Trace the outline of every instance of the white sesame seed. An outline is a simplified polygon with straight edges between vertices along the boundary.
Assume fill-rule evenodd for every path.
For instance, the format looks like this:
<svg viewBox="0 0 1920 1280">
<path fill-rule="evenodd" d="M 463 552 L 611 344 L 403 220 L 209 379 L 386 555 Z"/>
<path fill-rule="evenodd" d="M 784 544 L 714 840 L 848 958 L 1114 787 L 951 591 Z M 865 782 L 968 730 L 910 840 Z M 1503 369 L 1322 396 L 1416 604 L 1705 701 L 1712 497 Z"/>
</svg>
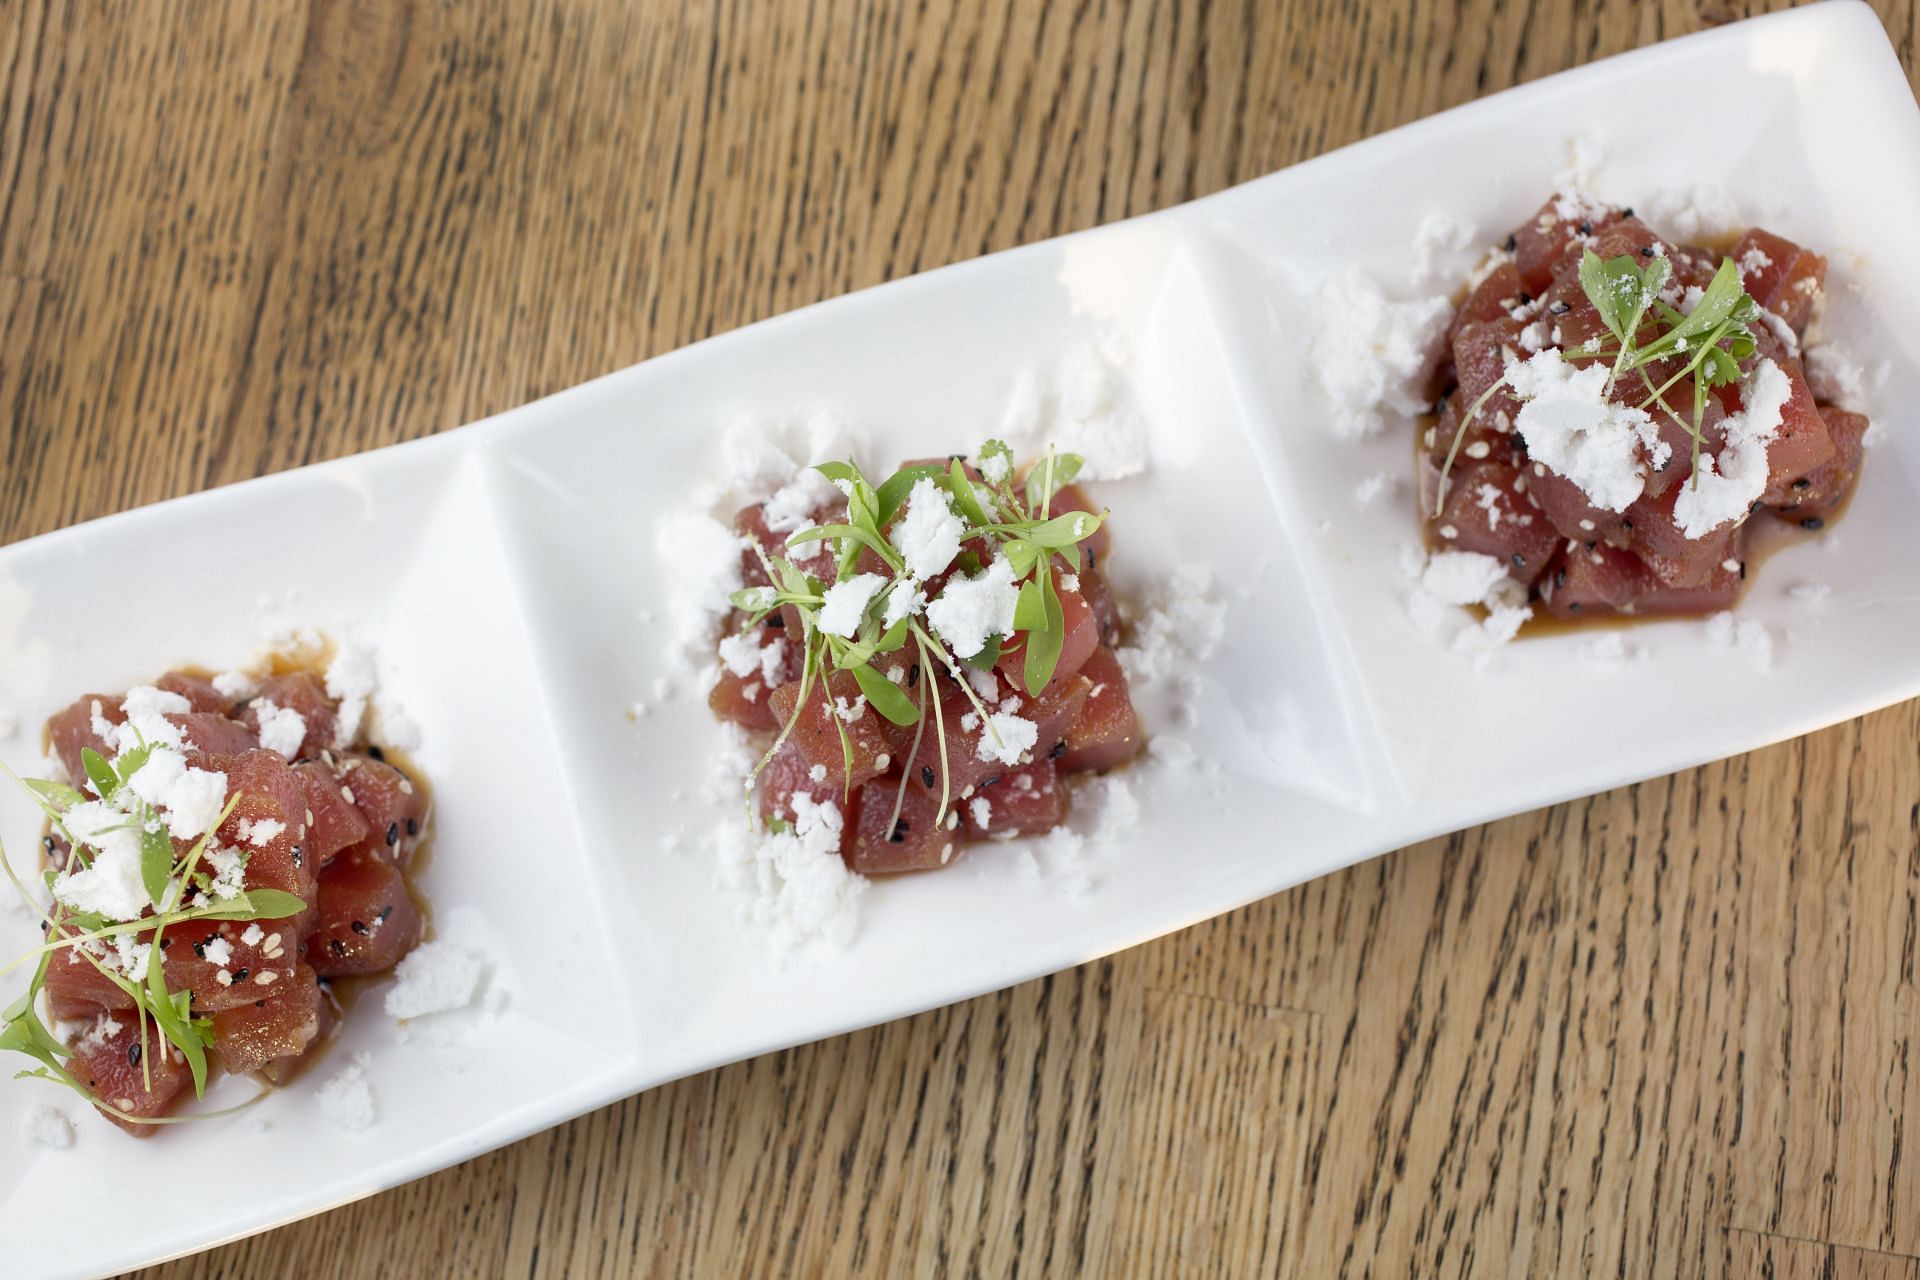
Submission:
<svg viewBox="0 0 1920 1280">
<path fill-rule="evenodd" d="M 275 970 L 263 970 L 254 979 L 256 984 L 262 986 L 270 986 L 278 979 L 279 975 Z"/>
<path fill-rule="evenodd" d="M 1486 441 L 1475 441 L 1466 448 L 1465 453 L 1471 459 L 1477 460 L 1487 458 L 1492 450 Z"/>
<path fill-rule="evenodd" d="M 1449 524 L 1439 528 L 1439 533 L 1443 538 L 1451 540 L 1458 538 L 1458 529 L 1454 526 Z"/>
<path fill-rule="evenodd" d="M 351 788 L 342 786 L 341 791 L 342 797 L 348 804 L 352 804 L 356 803 L 355 797 Z"/>
<path fill-rule="evenodd" d="M 954 847 L 951 843 L 943 844 L 941 855 L 941 864 L 944 865 L 949 861 Z"/>
<path fill-rule="evenodd" d="M 1722 561 L 1721 568 L 1727 572 L 1732 573 L 1738 573 L 1742 567 L 1740 560 L 1730 558 Z"/>
<path fill-rule="evenodd" d="M 891 758 L 889 753 L 882 753 L 875 760 L 875 767 L 883 771 L 887 769 L 891 763 Z"/>
<path fill-rule="evenodd" d="M 1579 523 L 1579 527 L 1584 531 L 1593 532 L 1596 527 L 1593 521 L 1589 519 L 1582 519 Z"/>
</svg>

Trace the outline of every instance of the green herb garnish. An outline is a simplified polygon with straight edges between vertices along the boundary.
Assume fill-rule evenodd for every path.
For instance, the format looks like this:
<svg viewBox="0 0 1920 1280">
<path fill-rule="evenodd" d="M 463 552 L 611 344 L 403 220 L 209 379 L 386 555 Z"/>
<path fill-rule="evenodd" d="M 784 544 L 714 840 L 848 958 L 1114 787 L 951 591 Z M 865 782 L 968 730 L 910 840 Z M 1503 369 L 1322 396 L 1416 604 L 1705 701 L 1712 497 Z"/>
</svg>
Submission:
<svg viewBox="0 0 1920 1280">
<path fill-rule="evenodd" d="M 1645 263 L 1625 255 L 1603 260 L 1587 248 L 1577 269 L 1582 290 L 1596 310 L 1612 341 L 1599 339 L 1567 354 L 1612 361 L 1605 389 L 1610 396 L 1620 379 L 1636 375 L 1648 393 L 1637 407 L 1662 412 L 1687 432 L 1692 442 L 1691 483 L 1697 488 L 1707 392 L 1739 382 L 1742 364 L 1757 348 L 1751 326 L 1759 320 L 1762 308 L 1744 289 L 1737 266 L 1726 257 L 1690 314 L 1681 312 L 1659 298 L 1671 275 L 1671 263 L 1664 253 L 1651 256 Z M 1436 518 L 1444 507 L 1450 473 L 1469 425 L 1510 376 L 1504 372 L 1462 416 L 1442 468 L 1434 512 Z M 1689 375 L 1695 379 L 1691 417 L 1684 417 L 1665 402 L 1664 394 Z M 1657 387 L 1647 371 L 1649 364 L 1671 358 L 1681 360 L 1681 366 Z"/>
</svg>

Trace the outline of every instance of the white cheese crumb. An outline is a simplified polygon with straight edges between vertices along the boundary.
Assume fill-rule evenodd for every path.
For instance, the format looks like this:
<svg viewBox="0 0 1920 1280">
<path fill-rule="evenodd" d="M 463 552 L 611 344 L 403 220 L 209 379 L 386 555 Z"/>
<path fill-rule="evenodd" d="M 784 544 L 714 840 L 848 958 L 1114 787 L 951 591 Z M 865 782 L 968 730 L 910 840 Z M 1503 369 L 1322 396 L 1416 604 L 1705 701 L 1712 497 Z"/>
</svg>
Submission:
<svg viewBox="0 0 1920 1280">
<path fill-rule="evenodd" d="M 217 900 L 230 900 L 238 896 L 243 890 L 246 859 L 241 852 L 221 845 L 210 844 L 203 856 L 208 867 L 213 874 L 210 891 Z"/>
<path fill-rule="evenodd" d="M 388 1016 L 398 1019 L 417 1018 L 465 1007 L 472 1003 L 481 986 L 485 968 L 484 958 L 480 953 L 445 941 L 420 943 L 400 961 L 395 971 L 397 982 L 385 995 L 384 1008 Z"/>
<path fill-rule="evenodd" d="M 1000 432 L 1013 445 L 1039 457 L 1049 446 L 1084 459 L 1080 477 L 1089 480 L 1118 480 L 1144 472 L 1151 461 L 1147 426 L 1115 361 L 1094 342 L 1084 342 L 1066 352 L 1049 380 L 1024 375 L 1015 383 Z"/>
<path fill-rule="evenodd" d="M 1725 418 L 1726 444 L 1717 456 L 1703 452 L 1690 480 L 1679 489 L 1674 508 L 1675 522 L 1687 538 L 1698 539 L 1728 523 L 1744 519 L 1753 504 L 1765 491 L 1769 472 L 1767 446 L 1778 435 L 1784 409 L 1793 394 L 1792 382 L 1774 361 L 1766 358 L 1742 380 L 1742 410 Z"/>
<path fill-rule="evenodd" d="M 732 609 L 731 594 L 741 587 L 740 571 L 741 541 L 733 531 L 710 516 L 698 512 L 671 512 L 662 519 L 656 544 L 669 581 L 669 630 L 673 638 L 672 656 L 684 671 L 708 660 L 713 635 L 719 623 Z"/>
<path fill-rule="evenodd" d="M 818 627 L 823 633 L 841 637 L 853 637 L 857 632 L 864 612 L 871 601 L 887 584 L 888 579 L 879 574 L 861 573 L 849 579 L 837 582 L 827 588 L 818 617 Z"/>
<path fill-rule="evenodd" d="M 1549 350 L 1508 366 L 1508 378 L 1515 395 L 1524 401 L 1515 424 L 1534 462 L 1569 478 L 1596 507 L 1616 512 L 1625 510 L 1643 493 L 1649 454 L 1657 465 L 1671 448 L 1660 441 L 1656 425 L 1643 409 L 1610 401 L 1606 394 L 1607 369 L 1602 364 L 1579 368 L 1565 362 L 1558 351 Z"/>
<path fill-rule="evenodd" d="M 1357 506 L 1365 508 L 1373 505 L 1398 486 L 1398 477 L 1388 472 L 1383 471 L 1374 473 L 1360 482 L 1353 491 L 1353 500 Z"/>
<path fill-rule="evenodd" d="M 121 707 L 126 721 L 116 726 L 107 725 L 96 704 L 92 727 L 110 746 L 115 757 L 136 750 L 143 741 L 177 749 L 184 745 L 181 730 L 164 718 L 169 715 L 182 715 L 191 711 L 191 704 L 183 696 L 149 686 L 136 686 L 125 694 Z"/>
<path fill-rule="evenodd" d="M 225 969 L 231 962 L 233 954 L 231 945 L 225 937 L 216 936 L 202 944 L 202 956 L 207 962 Z"/>
<path fill-rule="evenodd" d="M 316 1094 L 322 1113 L 331 1124 L 345 1132 L 362 1132 L 373 1126 L 375 1119 L 374 1097 L 366 1078 L 371 1056 L 364 1052 L 354 1053 L 347 1066 L 323 1083 Z"/>
<path fill-rule="evenodd" d="M 1808 382 L 1818 401 L 1858 412 L 1862 410 L 1868 398 L 1868 377 L 1866 372 L 1844 349 L 1833 343 L 1827 342 L 1807 348 L 1804 354 L 1804 367 Z"/>
<path fill-rule="evenodd" d="M 775 956 L 813 940 L 840 947 L 850 942 L 857 925 L 856 903 L 868 882 L 848 869 L 838 853 L 844 823 L 840 810 L 832 801 L 818 802 L 803 791 L 792 796 L 793 826 L 787 832 L 755 831 L 739 821 L 726 822 L 718 830 L 721 882 L 747 894 L 743 910 L 749 921 L 765 929 Z"/>
<path fill-rule="evenodd" d="M 264 933 L 258 922 L 251 922 L 241 935 L 241 940 L 244 945 L 251 947 L 256 947 L 264 940 Z"/>
<path fill-rule="evenodd" d="M 925 613 L 931 627 L 957 658 L 967 659 L 981 652 L 989 638 L 1011 635 L 1018 590 L 1010 564 L 1003 555 L 975 575 L 951 577 L 939 596 L 929 603 Z"/>
<path fill-rule="evenodd" d="M 76 863 L 54 881 L 53 894 L 58 901 L 78 912 L 96 912 L 112 922 L 136 919 L 152 904 L 141 877 L 140 834 L 131 828 L 128 816 L 103 801 L 88 801 L 68 808 L 63 820 L 69 834 L 95 851 L 91 864 L 83 868 Z"/>
<path fill-rule="evenodd" d="M 280 820 L 268 818 L 246 824 L 243 837 L 247 843 L 256 848 L 264 848 L 286 830 L 286 824 Z"/>
<path fill-rule="evenodd" d="M 837 486 L 812 466 L 803 466 L 795 471 L 789 479 L 764 502 L 763 515 L 767 528 L 774 533 L 792 533 L 815 523 L 815 513 L 835 502 Z"/>
<path fill-rule="evenodd" d="M 25 1140 L 43 1147 L 56 1150 L 71 1149 L 75 1140 L 75 1132 L 71 1121 L 65 1113 L 44 1102 L 33 1103 L 22 1117 L 21 1132 Z"/>
<path fill-rule="evenodd" d="M 1716 646 L 1733 649 L 1746 655 L 1757 669 L 1764 671 L 1771 669 L 1773 662 L 1773 639 L 1765 624 L 1756 619 L 1738 619 L 1730 612 L 1721 612 L 1710 617 L 1706 624 L 1707 639 Z"/>
<path fill-rule="evenodd" d="M 910 490 L 904 511 L 889 532 L 889 541 L 900 554 L 908 572 L 915 579 L 926 580 L 946 570 L 958 554 L 966 527 L 954 512 L 946 489 L 931 477 L 921 477 Z"/>
<path fill-rule="evenodd" d="M 992 807 L 990 800 L 983 796 L 974 798 L 969 804 L 969 812 L 975 826 L 983 830 L 987 829 L 991 825 Z"/>
<path fill-rule="evenodd" d="M 995 711 L 990 717 L 977 742 L 976 751 L 979 758 L 1017 766 L 1037 742 L 1038 724 L 1015 714 Z"/>
<path fill-rule="evenodd" d="M 1477 233 L 1476 226 L 1444 210 L 1435 209 L 1428 212 L 1417 227 L 1411 246 L 1412 271 L 1411 282 L 1418 287 L 1443 274 L 1450 278 L 1458 274 L 1458 257 L 1472 246 Z"/>
<path fill-rule="evenodd" d="M 1594 189 L 1608 156 L 1608 146 L 1604 136 L 1590 130 L 1568 137 L 1565 146 L 1565 163 L 1554 175 L 1554 187 L 1571 192 L 1588 192 Z"/>
<path fill-rule="evenodd" d="M 1581 642 L 1577 648 L 1578 656 L 1584 661 L 1603 667 L 1620 667 L 1631 661 L 1643 661 L 1647 656 L 1647 650 L 1643 646 L 1629 645 L 1619 632 L 1606 632 Z"/>
<path fill-rule="evenodd" d="M 834 713 L 844 723 L 851 724 L 860 719 L 866 709 L 867 701 L 864 693 L 856 696 L 850 701 L 843 696 L 834 698 Z"/>
<path fill-rule="evenodd" d="M 215 675 L 211 682 L 216 692 L 233 701 L 238 701 L 251 698 L 257 690 L 257 686 L 252 676 L 240 671 L 223 671 Z"/>
<path fill-rule="evenodd" d="M 924 592 L 918 583 L 910 579 L 903 579 L 896 582 L 889 592 L 883 615 L 883 625 L 889 629 L 906 618 L 924 613 L 926 601 Z"/>
<path fill-rule="evenodd" d="M 1140 599 L 1130 626 L 1128 643 L 1115 652 L 1131 681 L 1167 680 L 1212 656 L 1225 634 L 1226 605 L 1215 598 L 1212 570 L 1197 562 L 1183 562 L 1169 575 L 1156 581 Z"/>
<path fill-rule="evenodd" d="M 290 760 L 296 758 L 306 735 L 306 721 L 296 709 L 280 706 L 270 699 L 257 697 L 249 706 L 257 713 L 259 724 L 259 740 L 264 749 L 276 752 Z"/>
<path fill-rule="evenodd" d="M 1508 577 L 1505 564 L 1493 556 L 1480 553 L 1448 550 L 1435 553 L 1428 562 L 1421 581 L 1422 588 L 1442 603 L 1457 606 L 1482 604 L 1494 586 Z"/>
<path fill-rule="evenodd" d="M 1740 206 L 1724 186 L 1714 183 L 1698 183 L 1687 186 L 1657 190 L 1643 202 L 1649 224 L 1662 228 L 1675 239 L 1685 242 L 1697 242 L 1703 238 L 1735 228 L 1742 220 Z"/>
<path fill-rule="evenodd" d="M 828 775 L 828 770 L 824 764 L 815 764 L 810 768 L 808 776 L 815 784 L 824 783 Z"/>
<path fill-rule="evenodd" d="M 1389 302 L 1377 285 L 1356 269 L 1350 268 L 1324 282 L 1317 293 L 1310 358 L 1318 384 L 1331 411 L 1330 424 L 1337 438 L 1352 440 L 1375 434 L 1384 424 L 1383 412 L 1409 417 L 1425 407 L 1419 395 L 1453 310 L 1449 298 L 1436 297 L 1407 302 Z"/>
<path fill-rule="evenodd" d="M 997 452 L 983 459 L 979 465 L 980 474 L 990 484 L 997 485 L 1007 478 L 1012 468 L 1010 454 L 1002 452 Z"/>
<path fill-rule="evenodd" d="M 343 642 L 324 673 L 327 696 L 338 701 L 334 747 L 343 750 L 351 746 L 359 735 L 365 713 L 378 685 L 372 649 L 364 645 Z"/>
</svg>

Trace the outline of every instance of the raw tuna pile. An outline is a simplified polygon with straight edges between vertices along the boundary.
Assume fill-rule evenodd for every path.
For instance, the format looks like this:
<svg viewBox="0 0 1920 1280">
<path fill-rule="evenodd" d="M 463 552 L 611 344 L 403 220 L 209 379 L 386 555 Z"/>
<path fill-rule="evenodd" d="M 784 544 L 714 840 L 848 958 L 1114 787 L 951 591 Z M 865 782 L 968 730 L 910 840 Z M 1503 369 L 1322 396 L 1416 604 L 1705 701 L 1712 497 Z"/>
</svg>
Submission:
<svg viewBox="0 0 1920 1280">
<path fill-rule="evenodd" d="M 1827 260 L 1779 236 L 1752 228 L 1726 253 L 1666 241 L 1630 211 L 1563 194 L 1550 201 L 1511 236 L 1499 263 L 1474 285 L 1449 328 L 1438 425 L 1424 427 L 1418 459 L 1422 513 L 1432 546 L 1493 556 L 1554 616 L 1707 614 L 1731 607 L 1743 588 L 1755 515 L 1815 530 L 1844 505 L 1861 464 L 1865 417 L 1816 400 L 1802 363 L 1801 341 L 1822 300 Z M 1677 333 L 1706 307 L 1714 310 L 1696 324 L 1720 351 L 1702 352 L 1700 334 Z M 1633 369 L 1617 356 L 1622 349 L 1660 355 Z M 1615 307 L 1616 334 L 1597 302 Z"/>
<path fill-rule="evenodd" d="M 1140 752 L 1142 739 L 1124 673 L 1113 651 L 1122 624 L 1104 576 L 1110 540 L 1099 509 L 1078 485 L 1015 476 L 1004 447 L 990 443 L 975 465 L 957 459 L 908 464 L 877 492 L 860 480 L 845 482 L 797 518 L 779 499 L 740 510 L 734 525 L 742 540 L 740 601 L 761 607 L 735 610 L 720 648 L 721 671 L 708 699 L 713 712 L 776 743 L 752 784 L 753 808 L 768 827 L 813 832 L 811 847 L 836 850 L 850 868 L 865 875 L 910 872 L 948 866 L 971 842 L 1042 833 L 1064 821 L 1069 801 L 1068 775 L 1124 765 Z M 885 553 L 800 531 L 858 526 L 864 521 Z M 1028 648 L 1043 645 L 1053 664 L 1029 662 Z M 835 654 L 843 665 L 863 657 L 862 671 L 835 669 Z M 1066 477 L 1078 459 L 1056 459 Z"/>
<path fill-rule="evenodd" d="M 392 968 L 421 938 L 422 921 L 403 874 L 425 834 L 428 798 L 403 772 L 340 727 L 340 707 L 315 676 L 302 672 L 268 675 L 250 690 L 177 672 L 121 696 L 85 696 L 48 722 L 51 749 L 80 789 L 54 803 L 61 815 L 46 843 L 56 921 L 50 936 L 69 936 L 119 921 L 157 921 L 164 996 L 179 1012 L 172 1041 L 155 1019 L 153 928 L 52 952 L 42 983 L 49 1015 L 68 1033 L 65 1071 L 117 1125 L 140 1137 L 155 1131 L 137 1120 L 166 1115 L 189 1095 L 195 1082 L 182 1030 L 202 1041 L 210 1064 L 284 1083 L 323 1048 L 338 1015 L 328 980 L 380 973 Z M 295 913 L 267 919 L 248 904 L 302 902 Z M 238 918 L 183 920 L 227 907 Z M 140 861 L 151 849 L 157 858 L 142 877 Z"/>
</svg>

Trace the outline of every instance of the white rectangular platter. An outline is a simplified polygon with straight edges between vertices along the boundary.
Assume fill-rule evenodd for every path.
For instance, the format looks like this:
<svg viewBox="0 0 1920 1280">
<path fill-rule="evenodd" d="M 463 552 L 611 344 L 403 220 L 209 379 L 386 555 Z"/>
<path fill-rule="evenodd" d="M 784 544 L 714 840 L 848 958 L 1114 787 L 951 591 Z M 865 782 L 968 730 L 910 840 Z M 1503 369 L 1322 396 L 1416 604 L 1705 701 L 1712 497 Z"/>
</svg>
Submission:
<svg viewBox="0 0 1920 1280">
<path fill-rule="evenodd" d="M 375 638 L 390 689 L 423 730 L 418 760 L 436 785 L 439 851 L 422 885 L 437 914 L 485 937 L 497 999 L 431 1034 L 397 1027 L 366 1000 L 332 1053 L 367 1052 L 379 1121 L 363 1134 L 329 1127 L 312 1097 L 328 1066 L 249 1112 L 131 1143 L 39 1082 L 0 1083 L 0 1218 L 15 1276 L 94 1275 L 205 1247 L 396 1185 L 680 1075 L 948 1003 L 1107 954 L 1421 838 L 1747 750 L 1920 694 L 1919 432 L 1885 411 L 1920 401 L 1920 240 L 1896 232 L 1920 205 L 1920 113 L 1883 32 L 1862 4 L 1802 9 L 1659 46 L 1513 90 L 1188 206 L 887 285 L 707 341 L 457 432 L 116 516 L 0 550 L 0 705 L 27 726 L 0 754 L 21 769 L 39 758 L 31 727 L 82 691 L 122 689 L 176 663 L 232 664 L 255 646 L 263 609 L 284 621 Z M 970 448 L 996 428 L 1015 379 L 1096 336 L 1119 342 L 1152 447 L 1151 471 L 1100 491 L 1115 514 L 1122 596 L 1186 559 L 1212 565 L 1227 612 L 1227 638 L 1197 676 L 1187 720 L 1150 707 L 1149 732 L 1187 738 L 1199 758 L 1143 781 L 1139 820 L 1089 854 L 1083 893 L 988 849 L 949 872 L 871 887 L 849 947 L 803 949 L 775 964 L 715 877 L 709 834 L 739 812 L 703 798 L 715 729 L 698 690 L 660 701 L 652 691 L 675 676 L 650 606 L 666 588 L 654 547 L 660 514 L 717 474 L 719 432 L 732 421 L 829 410 L 866 431 L 874 463 Z M 1742 607 L 1775 641 L 1770 671 L 1711 641 L 1699 622 L 1661 622 L 1633 633 L 1648 661 L 1592 664 L 1573 635 L 1521 641 L 1479 669 L 1411 624 L 1395 552 L 1418 535 L 1406 500 L 1357 507 L 1355 485 L 1408 462 L 1403 433 L 1355 445 L 1326 431 L 1305 357 L 1318 282 L 1352 265 L 1396 291 L 1418 222 L 1441 209 L 1497 238 L 1538 206 L 1580 130 L 1612 141 L 1597 190 L 1619 200 L 1712 182 L 1771 228 L 1833 255 L 1831 331 L 1883 372 L 1872 408 L 1889 419 L 1844 522 L 1771 558 Z M 77 1145 L 49 1151 L 21 1137 L 21 1116 L 38 1100 L 76 1112 Z M 245 1171 L 245 1195 L 165 1197 L 188 1147 L 195 1167 Z M 1711 111 L 1725 131 L 1712 153 L 1640 143 Z M 19 863 L 37 835 L 28 807 L 0 796 L 0 831 Z M 0 913 L 0 954 L 32 943 L 28 917 Z"/>
</svg>

